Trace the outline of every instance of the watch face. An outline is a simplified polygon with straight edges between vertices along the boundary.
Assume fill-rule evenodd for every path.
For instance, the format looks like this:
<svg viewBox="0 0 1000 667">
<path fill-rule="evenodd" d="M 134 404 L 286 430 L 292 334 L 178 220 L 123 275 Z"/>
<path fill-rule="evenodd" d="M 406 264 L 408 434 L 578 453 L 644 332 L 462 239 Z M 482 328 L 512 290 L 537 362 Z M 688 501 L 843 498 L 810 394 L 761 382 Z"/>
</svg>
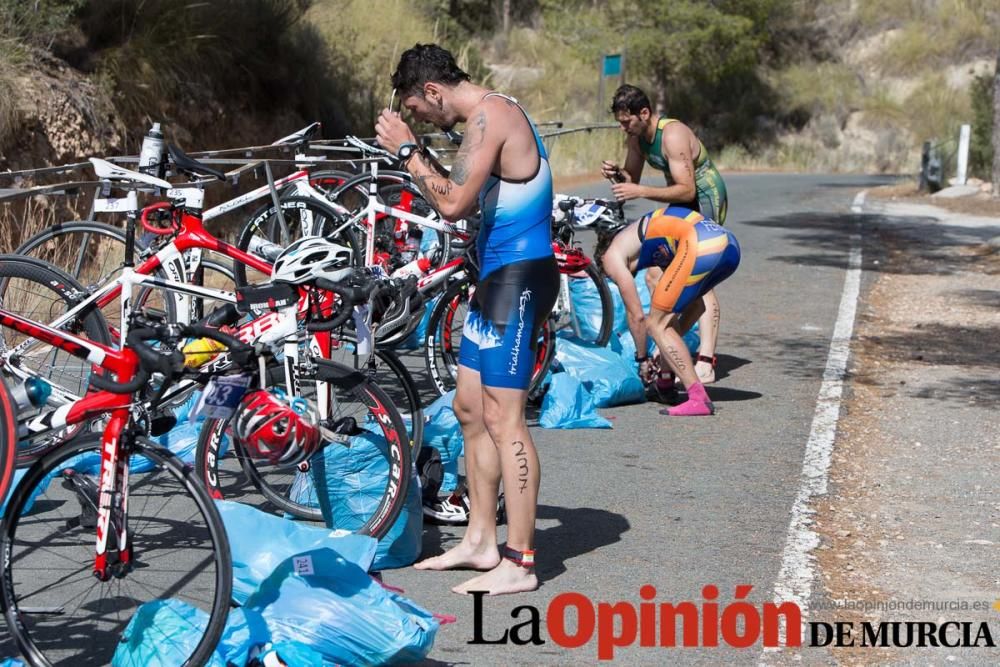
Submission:
<svg viewBox="0 0 1000 667">
<path fill-rule="evenodd" d="M 413 153 L 416 149 L 411 145 L 405 145 L 399 149 L 399 158 L 404 159 L 409 158 Z"/>
</svg>

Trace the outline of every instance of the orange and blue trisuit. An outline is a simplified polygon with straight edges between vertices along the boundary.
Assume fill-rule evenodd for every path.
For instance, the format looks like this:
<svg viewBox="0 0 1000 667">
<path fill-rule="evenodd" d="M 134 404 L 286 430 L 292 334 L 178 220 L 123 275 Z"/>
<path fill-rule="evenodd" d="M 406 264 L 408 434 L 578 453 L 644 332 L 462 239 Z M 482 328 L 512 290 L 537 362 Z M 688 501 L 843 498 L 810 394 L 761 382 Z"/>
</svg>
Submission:
<svg viewBox="0 0 1000 667">
<path fill-rule="evenodd" d="M 636 270 L 656 265 L 665 270 L 652 294 L 652 306 L 666 312 L 680 313 L 696 299 L 733 274 L 739 264 L 741 255 L 739 244 L 732 233 L 696 211 L 681 206 L 671 206 L 652 211 L 639 220 L 638 229 L 641 246 Z"/>
</svg>

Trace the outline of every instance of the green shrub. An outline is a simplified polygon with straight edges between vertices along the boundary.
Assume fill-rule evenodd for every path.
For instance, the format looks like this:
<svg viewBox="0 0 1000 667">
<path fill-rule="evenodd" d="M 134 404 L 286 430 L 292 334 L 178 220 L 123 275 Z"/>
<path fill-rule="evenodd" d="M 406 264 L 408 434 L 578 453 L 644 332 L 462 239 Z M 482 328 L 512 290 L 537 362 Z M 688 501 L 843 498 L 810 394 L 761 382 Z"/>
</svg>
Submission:
<svg viewBox="0 0 1000 667">
<path fill-rule="evenodd" d="M 969 160 L 969 171 L 971 175 L 988 180 L 992 180 L 994 107 L 994 76 L 990 74 L 982 74 L 973 80 L 970 91 L 972 115 L 971 142 Z"/>
<path fill-rule="evenodd" d="M 907 98 L 904 105 L 908 118 L 908 125 L 917 145 L 926 140 L 941 141 L 950 141 L 958 139 L 960 125 L 971 120 L 971 111 L 967 92 L 950 87 L 944 74 L 936 73 L 925 76 L 917 87 Z"/>
</svg>

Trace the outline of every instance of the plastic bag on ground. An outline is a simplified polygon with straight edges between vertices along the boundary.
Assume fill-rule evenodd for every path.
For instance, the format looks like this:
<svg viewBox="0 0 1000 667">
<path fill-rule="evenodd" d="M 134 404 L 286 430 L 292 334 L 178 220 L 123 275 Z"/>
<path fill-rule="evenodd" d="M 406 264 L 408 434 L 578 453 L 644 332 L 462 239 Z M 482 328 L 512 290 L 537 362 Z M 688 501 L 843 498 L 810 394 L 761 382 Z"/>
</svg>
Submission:
<svg viewBox="0 0 1000 667">
<path fill-rule="evenodd" d="M 576 279 L 570 278 L 569 283 L 570 298 L 572 302 L 576 323 L 580 330 L 579 337 L 585 340 L 595 340 L 599 332 L 603 318 L 602 302 L 597 286 L 592 279 Z M 615 312 L 615 319 L 612 330 L 617 331 L 620 325 L 619 318 L 624 322 L 625 314 L 624 307 L 619 294 Z M 617 285 L 603 278 L 612 292 L 612 299 L 618 292 Z"/>
<path fill-rule="evenodd" d="M 397 346 L 399 349 L 414 350 L 423 348 L 426 338 L 428 325 L 438 297 L 426 304 L 421 320 L 417 327 L 401 342 Z"/>
<path fill-rule="evenodd" d="M 179 600 L 166 599 L 148 602 L 141 605 L 126 627 L 111 662 L 112 667 L 176 667 L 186 660 L 201 639 L 208 622 L 208 613 Z M 207 667 L 226 667 L 225 662 L 214 653 Z"/>
<path fill-rule="evenodd" d="M 551 385 L 543 401 L 538 424 L 544 428 L 561 429 L 588 428 L 612 428 L 611 422 L 597 414 L 593 396 L 579 380 L 566 373 L 558 373 L 553 376 Z"/>
<path fill-rule="evenodd" d="M 366 431 L 361 435 L 353 437 L 349 447 L 338 445 L 327 446 L 311 459 L 310 472 L 313 478 L 320 507 L 327 527 L 337 530 L 354 531 L 360 529 L 376 510 L 384 492 L 389 470 L 389 462 L 385 454 L 388 444 L 382 436 L 371 431 Z M 379 541 L 371 568 L 376 570 L 409 566 L 418 558 L 422 545 L 423 518 L 420 487 L 415 468 L 411 465 L 409 486 L 404 507 L 388 533 Z"/>
<path fill-rule="evenodd" d="M 233 600 L 241 605 L 276 567 L 292 555 L 320 547 L 331 548 L 348 561 L 367 571 L 372 564 L 377 544 L 372 537 L 352 534 L 334 536 L 329 529 L 282 518 L 247 505 L 231 501 L 216 501 L 229 538 L 234 571 Z"/>
<path fill-rule="evenodd" d="M 441 492 L 451 492 L 456 488 L 458 480 L 458 462 L 463 453 L 464 441 L 459 423 L 452 408 L 456 391 L 452 390 L 435 400 L 424 412 L 426 422 L 423 437 L 423 446 L 434 446 L 440 454 L 444 472 L 441 488 Z"/>
<path fill-rule="evenodd" d="M 261 664 L 265 665 L 276 664 L 282 664 L 292 667 L 324 667 L 328 664 L 323 659 L 322 655 L 308 646 L 296 641 L 282 641 L 273 645 L 269 644 L 261 649 L 257 657 Z M 276 660 L 281 662 L 273 662 Z"/>
<path fill-rule="evenodd" d="M 266 623 L 259 613 L 251 610 L 238 607 L 230 610 L 224 631 L 215 650 L 215 654 L 226 666 L 233 665 L 246 665 L 253 650 L 258 646 L 270 642 L 270 637 Z"/>
<path fill-rule="evenodd" d="M 262 583 L 258 592 L 248 600 L 247 607 L 265 619 L 273 642 L 293 641 L 303 644 L 320 653 L 327 662 L 349 665 L 381 665 L 402 662 L 414 662 L 423 659 L 431 649 L 439 624 L 432 614 L 407 599 L 384 588 L 361 569 L 329 549 L 317 549 L 287 559 Z"/>
<path fill-rule="evenodd" d="M 622 345 L 600 348 L 571 337 L 559 334 L 555 352 L 556 360 L 565 372 L 578 380 L 593 394 L 595 405 L 602 408 L 632 403 L 643 402 L 645 394 L 643 385 L 638 375 L 634 360 L 624 358 L 615 348 Z"/>
</svg>

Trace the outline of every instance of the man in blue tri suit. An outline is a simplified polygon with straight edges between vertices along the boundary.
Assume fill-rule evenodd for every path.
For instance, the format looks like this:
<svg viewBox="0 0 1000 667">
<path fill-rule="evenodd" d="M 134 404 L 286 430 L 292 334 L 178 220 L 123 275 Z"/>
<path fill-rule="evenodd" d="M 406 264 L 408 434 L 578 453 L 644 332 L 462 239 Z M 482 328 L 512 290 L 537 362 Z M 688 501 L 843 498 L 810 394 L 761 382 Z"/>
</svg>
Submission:
<svg viewBox="0 0 1000 667">
<path fill-rule="evenodd" d="M 454 408 L 464 436 L 467 481 L 470 497 L 469 526 L 460 544 L 443 554 L 417 563 L 419 569 L 469 568 L 487 571 L 454 588 L 454 592 L 487 591 L 494 595 L 533 590 L 539 585 L 534 570 L 534 533 L 540 475 L 539 458 L 525 421 L 525 406 L 539 332 L 556 299 L 560 278 L 551 247 L 552 177 L 543 143 L 529 118 L 515 100 L 472 83 L 450 53 L 437 45 L 417 45 L 403 53 L 392 80 L 403 105 L 415 118 L 448 130 L 461 121 L 466 125 L 463 140 L 448 173 L 421 151 L 413 133 L 397 112 L 384 109 L 375 128 L 380 145 L 397 155 L 431 204 L 447 219 L 457 219 L 480 209 L 482 220 L 476 244 L 481 273 L 463 331 Z M 508 529 L 507 544 L 498 552 L 496 529 L 497 500 L 501 478 L 505 492 Z"/>
</svg>

